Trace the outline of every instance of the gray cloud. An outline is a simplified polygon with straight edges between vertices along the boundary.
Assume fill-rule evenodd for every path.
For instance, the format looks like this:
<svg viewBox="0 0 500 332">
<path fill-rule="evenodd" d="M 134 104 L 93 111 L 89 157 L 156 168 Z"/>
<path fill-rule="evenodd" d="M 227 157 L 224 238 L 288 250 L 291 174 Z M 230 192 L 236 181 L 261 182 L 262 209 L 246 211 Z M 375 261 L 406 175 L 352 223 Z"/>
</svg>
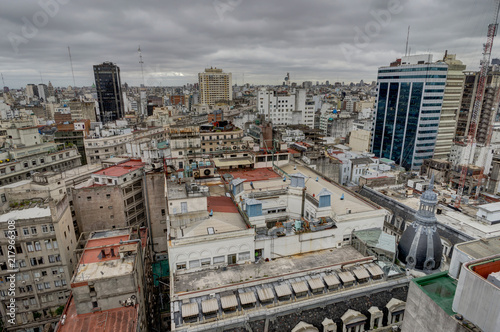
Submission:
<svg viewBox="0 0 500 332">
<path fill-rule="evenodd" d="M 29 4 L 3 0 L 0 10 L 0 26 L 3 33 L 0 39 L 0 68 L 8 86 L 17 87 L 30 83 L 40 83 L 40 71 L 46 84 L 50 79 L 55 86 L 72 85 L 72 79 L 67 47 L 71 47 L 77 86 L 93 84 L 92 65 L 105 61 L 113 61 L 121 67 L 122 81 L 136 86 L 142 82 L 137 47 L 142 46 L 146 81 L 164 85 L 179 85 L 197 82 L 197 73 L 207 66 L 216 66 L 233 73 L 233 80 L 241 85 L 244 74 L 245 82 L 260 84 L 279 84 L 288 71 L 293 81 L 344 81 L 375 80 L 377 67 L 385 65 L 404 54 L 407 28 L 411 24 L 410 43 L 412 53 L 432 52 L 437 60 L 447 50 L 465 62 L 469 69 L 477 70 L 488 23 L 492 21 L 495 1 L 439 0 L 400 1 L 400 10 L 389 17 L 380 14 L 378 23 L 375 13 L 387 13 L 388 5 L 398 0 L 308 1 L 291 0 L 273 1 L 254 0 L 176 1 L 110 1 L 42 0 Z M 36 18 L 40 27 L 28 37 L 22 32 L 26 21 L 37 23 Z M 40 3 L 56 3 L 59 7 L 46 7 L 53 11 L 43 17 Z M 12 46 L 12 38 L 18 38 L 17 54 Z M 368 38 L 359 35 L 359 31 L 364 31 Z M 493 57 L 497 54 L 498 47 L 494 46 Z M 180 72 L 185 76 L 173 76 Z"/>
</svg>

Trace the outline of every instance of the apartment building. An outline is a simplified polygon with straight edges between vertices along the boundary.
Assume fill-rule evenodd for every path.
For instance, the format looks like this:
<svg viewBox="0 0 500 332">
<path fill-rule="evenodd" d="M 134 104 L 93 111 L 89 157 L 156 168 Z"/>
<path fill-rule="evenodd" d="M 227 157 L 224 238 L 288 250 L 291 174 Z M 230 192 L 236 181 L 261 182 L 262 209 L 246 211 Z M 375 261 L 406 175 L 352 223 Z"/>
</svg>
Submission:
<svg viewBox="0 0 500 332">
<path fill-rule="evenodd" d="M 184 168 L 185 165 L 190 164 L 198 158 L 201 158 L 202 154 L 200 131 L 200 126 L 171 126 L 166 129 L 170 140 L 170 156 L 166 159 L 167 164 L 173 166 L 176 170 Z"/>
<path fill-rule="evenodd" d="M 72 191 L 73 203 L 80 231 L 85 232 L 139 225 L 144 225 L 146 221 L 146 208 L 144 191 L 143 186 L 144 164 L 139 160 L 132 160 L 116 158 L 116 165 L 108 167 L 93 173 L 90 181 L 81 185 L 75 187 Z"/>
<path fill-rule="evenodd" d="M 155 140 L 158 142 L 164 141 L 166 137 L 165 130 L 161 127 L 152 127 L 150 128 L 134 130 L 127 129 L 117 129 L 101 130 L 98 136 L 94 131 L 90 137 L 85 138 L 84 142 L 85 146 L 85 152 L 87 159 L 87 163 L 92 164 L 99 163 L 108 158 L 115 156 L 122 156 L 127 155 L 127 151 L 126 144 L 138 140 L 144 139 Z"/>
<path fill-rule="evenodd" d="M 72 293 L 64 310 L 62 318 L 54 331 L 60 332 L 89 330 L 87 331 L 148 331 L 148 324 L 153 320 L 149 313 L 153 302 L 148 287 L 147 281 L 150 277 L 151 256 L 146 228 L 129 227 L 117 229 L 105 230 L 82 234 L 79 241 L 79 247 L 77 251 L 78 263 L 71 281 Z"/>
<path fill-rule="evenodd" d="M 200 103 L 213 106 L 218 102 L 222 102 L 226 103 L 232 100 L 232 73 L 224 73 L 222 69 L 218 68 L 207 68 L 204 73 L 198 73 L 200 96 Z"/>
<path fill-rule="evenodd" d="M 76 260 L 73 256 L 77 243 L 67 196 L 63 197 L 60 201 L 50 200 L 40 202 L 34 198 L 28 199 L 25 194 L 25 199 L 16 202 L 12 201 L 10 211 L 0 214 L 0 252 L 2 256 L 0 260 L 0 302 L 0 311 L 2 315 L 4 331 L 42 331 L 46 324 L 54 326 L 58 320 L 70 293 L 70 282 Z M 6 306 L 15 298 L 16 314 L 16 324 L 12 325 L 6 321 L 7 316 Z M 8 241 L 15 234 L 15 264 L 14 269 L 8 264 Z M 15 294 L 10 297 L 8 290 L 10 283 L 7 278 L 14 272 L 16 277 Z"/>
</svg>

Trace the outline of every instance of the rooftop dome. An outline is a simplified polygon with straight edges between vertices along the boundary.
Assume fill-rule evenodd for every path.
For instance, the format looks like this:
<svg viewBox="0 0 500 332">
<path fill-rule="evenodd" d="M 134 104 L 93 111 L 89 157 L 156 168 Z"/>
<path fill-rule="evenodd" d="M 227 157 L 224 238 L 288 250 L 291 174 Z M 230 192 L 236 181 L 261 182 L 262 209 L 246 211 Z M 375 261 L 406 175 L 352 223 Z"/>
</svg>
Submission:
<svg viewBox="0 0 500 332">
<path fill-rule="evenodd" d="M 398 258 L 401 262 L 405 263 L 408 268 L 420 270 L 431 271 L 438 269 L 441 262 L 442 250 L 442 246 L 439 234 L 437 230 L 435 212 L 437 201 L 437 194 L 433 192 L 434 176 L 432 176 L 430 184 L 427 190 L 421 196 L 419 209 L 416 213 L 414 222 L 405 229 L 398 245 Z"/>
</svg>

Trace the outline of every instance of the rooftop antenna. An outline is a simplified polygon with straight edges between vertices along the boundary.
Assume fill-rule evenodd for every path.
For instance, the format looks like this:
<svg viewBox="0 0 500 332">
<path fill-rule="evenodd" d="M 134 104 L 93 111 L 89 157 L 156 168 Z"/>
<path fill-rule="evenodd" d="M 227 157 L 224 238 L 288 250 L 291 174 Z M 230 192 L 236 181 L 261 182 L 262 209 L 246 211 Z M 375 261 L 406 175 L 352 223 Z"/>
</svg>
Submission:
<svg viewBox="0 0 500 332">
<path fill-rule="evenodd" d="M 406 42 L 405 55 L 405 56 L 409 56 L 408 51 L 409 34 L 410 32 L 410 26 L 408 26 L 407 38 Z"/>
<path fill-rule="evenodd" d="M 143 83 L 143 86 L 145 86 L 145 82 L 143 68 L 143 62 L 144 64 L 142 57 L 142 53 L 140 48 L 140 44 L 138 48 L 139 58 L 139 62 L 141 66 L 141 70 Z"/>
<path fill-rule="evenodd" d="M 72 59 L 69 45 L 68 47 L 68 50 L 70 63 L 72 72 L 73 83 L 73 87 L 76 87 L 75 79 L 74 74 Z"/>
<path fill-rule="evenodd" d="M 39 71 L 41 82 L 43 85 L 43 80 L 41 71 Z"/>
<path fill-rule="evenodd" d="M 2 79 L 3 85 L 4 86 L 6 86 L 5 83 L 3 75 L 3 73 L 0 73 Z"/>
</svg>

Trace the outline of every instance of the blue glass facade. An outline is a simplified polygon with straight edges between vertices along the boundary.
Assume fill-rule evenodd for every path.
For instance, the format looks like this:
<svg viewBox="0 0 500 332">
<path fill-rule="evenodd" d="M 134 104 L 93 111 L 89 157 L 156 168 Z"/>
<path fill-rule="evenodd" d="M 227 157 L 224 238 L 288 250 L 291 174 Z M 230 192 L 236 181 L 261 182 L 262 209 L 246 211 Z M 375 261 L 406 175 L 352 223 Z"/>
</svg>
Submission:
<svg viewBox="0 0 500 332">
<path fill-rule="evenodd" d="M 424 160 L 432 157 L 437 136 L 444 89 L 436 87 L 445 85 L 447 65 L 438 63 L 431 65 L 412 65 L 393 68 L 386 67 L 379 69 L 378 78 L 378 93 L 376 107 L 375 123 L 372 132 L 372 152 L 378 157 L 390 159 L 407 169 L 418 169 Z M 416 74 L 415 72 L 422 72 L 421 76 Z"/>
</svg>

